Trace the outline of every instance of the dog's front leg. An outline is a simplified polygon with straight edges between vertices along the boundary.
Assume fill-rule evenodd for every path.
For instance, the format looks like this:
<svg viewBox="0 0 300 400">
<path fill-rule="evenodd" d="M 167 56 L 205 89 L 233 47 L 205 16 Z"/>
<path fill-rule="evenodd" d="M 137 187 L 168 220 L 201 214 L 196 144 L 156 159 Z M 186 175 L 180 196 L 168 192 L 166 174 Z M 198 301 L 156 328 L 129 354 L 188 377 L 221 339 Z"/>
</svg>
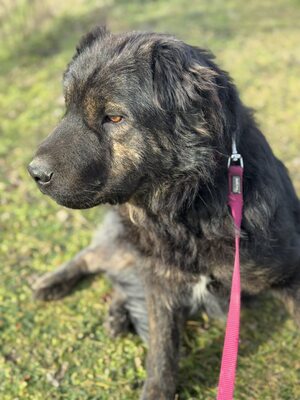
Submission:
<svg viewBox="0 0 300 400">
<path fill-rule="evenodd" d="M 69 293 L 72 289 L 82 278 L 100 273 L 108 271 L 112 266 L 115 273 L 120 269 L 135 262 L 134 253 L 128 244 L 120 244 L 119 237 L 123 232 L 123 228 L 119 215 L 113 211 L 109 211 L 104 218 L 103 222 L 96 232 L 93 240 L 90 246 L 80 252 L 71 260 L 62 265 L 55 270 L 47 273 L 36 279 L 32 283 L 32 287 L 35 297 L 42 300 L 51 300 L 58 299 Z"/>
<path fill-rule="evenodd" d="M 149 347 L 147 361 L 147 379 L 144 385 L 141 400 L 174 400 L 176 388 L 176 380 L 178 365 L 178 360 L 180 337 L 180 332 L 183 320 L 183 312 L 175 303 L 172 298 L 174 296 L 167 285 L 163 285 L 152 282 L 153 283 L 146 282 L 146 297 L 148 310 L 149 328 Z"/>
<path fill-rule="evenodd" d="M 77 283 L 83 278 L 103 271 L 103 259 L 106 260 L 105 253 L 100 245 L 96 247 L 88 247 L 80 252 L 71 260 L 65 263 L 55 270 L 47 273 L 36 279 L 31 285 L 34 293 L 34 297 L 40 300 L 53 300 L 61 298 L 68 294 Z"/>
</svg>

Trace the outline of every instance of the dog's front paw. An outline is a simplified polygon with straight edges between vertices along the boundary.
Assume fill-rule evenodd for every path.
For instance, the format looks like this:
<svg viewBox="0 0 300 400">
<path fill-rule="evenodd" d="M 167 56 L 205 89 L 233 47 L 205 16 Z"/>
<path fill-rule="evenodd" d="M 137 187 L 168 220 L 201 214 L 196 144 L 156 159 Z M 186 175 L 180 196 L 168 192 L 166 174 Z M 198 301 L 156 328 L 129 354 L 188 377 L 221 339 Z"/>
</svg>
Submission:
<svg viewBox="0 0 300 400">
<path fill-rule="evenodd" d="M 170 385 L 164 384 L 160 381 L 161 382 L 157 382 L 154 380 L 149 379 L 145 382 L 140 400 L 174 400 L 175 398 L 175 388 L 170 387 Z"/>
<path fill-rule="evenodd" d="M 67 279 L 61 272 L 56 271 L 50 272 L 45 274 L 40 277 L 33 279 L 32 278 L 31 287 L 33 291 L 34 298 L 39 300 L 48 301 L 55 300 L 63 297 L 70 292 L 72 288 L 77 280 L 73 279 Z"/>
</svg>

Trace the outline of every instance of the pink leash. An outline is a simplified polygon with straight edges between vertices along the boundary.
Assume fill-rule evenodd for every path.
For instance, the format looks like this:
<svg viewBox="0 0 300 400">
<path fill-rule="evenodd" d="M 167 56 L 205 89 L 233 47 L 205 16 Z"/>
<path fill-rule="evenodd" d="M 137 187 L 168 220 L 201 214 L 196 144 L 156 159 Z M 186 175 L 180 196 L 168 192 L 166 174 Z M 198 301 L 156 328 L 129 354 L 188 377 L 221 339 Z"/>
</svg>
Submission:
<svg viewBox="0 0 300 400">
<path fill-rule="evenodd" d="M 239 252 L 240 236 L 240 230 L 242 218 L 243 198 L 243 190 L 242 185 L 243 181 L 243 160 L 240 154 L 237 153 L 235 141 L 233 143 L 233 151 L 228 163 L 228 168 L 229 190 L 228 201 L 236 229 L 235 232 L 235 258 L 229 307 L 222 358 L 219 380 L 217 400 L 233 400 L 235 378 L 237 363 L 239 339 L 240 319 L 241 288 L 240 283 L 240 256 Z M 233 165 L 237 163 L 240 165 Z"/>
</svg>

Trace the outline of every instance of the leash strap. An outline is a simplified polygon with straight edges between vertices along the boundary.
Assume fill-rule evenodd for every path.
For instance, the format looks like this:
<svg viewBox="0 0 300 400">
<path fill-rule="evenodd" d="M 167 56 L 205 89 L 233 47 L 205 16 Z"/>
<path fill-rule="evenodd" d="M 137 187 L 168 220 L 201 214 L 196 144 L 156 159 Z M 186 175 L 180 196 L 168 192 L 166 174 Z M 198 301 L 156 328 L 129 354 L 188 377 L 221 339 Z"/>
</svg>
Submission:
<svg viewBox="0 0 300 400">
<path fill-rule="evenodd" d="M 241 290 L 240 281 L 240 259 L 239 255 L 240 234 L 240 230 L 242 218 L 243 198 L 243 159 L 237 152 L 234 140 L 232 154 L 228 162 L 228 170 L 229 188 L 228 203 L 230 207 L 235 226 L 235 257 L 229 308 L 227 319 L 226 329 L 219 380 L 217 400 L 232 400 L 233 398 L 238 352 L 239 339 L 240 319 Z M 240 165 L 233 165 L 237 163 Z"/>
</svg>

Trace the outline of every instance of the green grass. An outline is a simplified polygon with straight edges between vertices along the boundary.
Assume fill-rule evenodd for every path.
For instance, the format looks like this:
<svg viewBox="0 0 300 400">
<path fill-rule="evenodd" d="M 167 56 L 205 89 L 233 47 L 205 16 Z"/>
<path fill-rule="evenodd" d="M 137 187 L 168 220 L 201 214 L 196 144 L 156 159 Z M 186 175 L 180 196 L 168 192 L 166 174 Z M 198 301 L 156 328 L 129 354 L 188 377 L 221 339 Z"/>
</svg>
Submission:
<svg viewBox="0 0 300 400">
<path fill-rule="evenodd" d="M 82 283 L 74 293 L 60 302 L 40 303 L 32 300 L 30 285 L 32 277 L 54 268 L 74 255 L 88 243 L 96 221 L 101 219 L 104 209 L 100 208 L 82 212 L 64 209 L 40 194 L 25 170 L 37 145 L 53 128 L 63 113 L 61 89 L 61 75 L 81 34 L 98 22 L 106 22 L 113 31 L 131 30 L 154 30 L 173 33 L 191 43 L 210 48 L 216 54 L 218 63 L 234 77 L 246 104 L 257 110 L 257 119 L 277 155 L 285 162 L 300 194 L 300 81 L 299 77 L 300 55 L 300 3 L 296 0 L 229 0 L 193 1 L 187 0 L 128 1 L 122 0 L 43 2 L 45 7 L 27 5 L 28 1 L 16 0 L 13 12 L 0 10 L 3 37 L 0 50 L 0 120 L 0 262 L 2 270 L 0 288 L 0 398 L 4 400 L 75 399 L 127 400 L 136 399 L 146 373 L 143 368 L 146 350 L 138 338 L 131 336 L 111 341 L 102 327 L 107 307 L 106 298 L 111 286 L 101 277 Z M 266 297 L 258 301 L 252 309 L 243 311 L 239 365 L 235 398 L 239 400 L 300 400 L 300 334 L 280 303 Z M 197 321 L 190 323 L 184 335 L 180 379 L 180 400 L 215 398 L 224 326 L 201 315 Z"/>
</svg>

